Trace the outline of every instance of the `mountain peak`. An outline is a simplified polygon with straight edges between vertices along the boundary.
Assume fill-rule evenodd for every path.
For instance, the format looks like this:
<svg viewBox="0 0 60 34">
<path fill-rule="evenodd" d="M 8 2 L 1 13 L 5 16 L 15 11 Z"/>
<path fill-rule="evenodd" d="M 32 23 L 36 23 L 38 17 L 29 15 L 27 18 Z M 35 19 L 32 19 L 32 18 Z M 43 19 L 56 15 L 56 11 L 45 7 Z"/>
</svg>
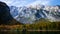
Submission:
<svg viewBox="0 0 60 34">
<path fill-rule="evenodd" d="M 16 20 L 18 21 L 25 24 L 28 24 L 29 23 L 30 24 L 30 23 L 33 23 L 34 21 L 39 20 L 40 18 L 44 18 L 45 19 L 46 18 L 46 21 L 47 19 L 52 22 L 55 22 L 55 21 L 60 21 L 60 9 L 59 9 L 59 6 L 44 6 L 44 5 L 40 5 L 40 4 L 39 5 L 33 6 L 31 4 L 30 6 L 24 6 L 24 7 L 13 7 L 13 6 L 9 8 L 12 8 L 11 11 L 12 16 L 15 17 Z M 13 7 L 13 8 L 12 7 Z"/>
</svg>

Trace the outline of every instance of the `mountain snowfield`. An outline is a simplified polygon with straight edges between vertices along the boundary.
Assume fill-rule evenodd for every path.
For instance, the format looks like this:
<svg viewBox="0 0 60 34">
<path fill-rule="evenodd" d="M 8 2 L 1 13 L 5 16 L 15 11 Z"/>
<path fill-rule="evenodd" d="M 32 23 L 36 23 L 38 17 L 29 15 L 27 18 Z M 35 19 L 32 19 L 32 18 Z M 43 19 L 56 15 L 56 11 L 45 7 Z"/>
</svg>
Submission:
<svg viewBox="0 0 60 34">
<path fill-rule="evenodd" d="M 14 18 L 15 19 L 20 22 L 26 24 L 31 24 L 35 21 L 41 19 L 39 18 L 43 18 L 47 20 L 47 19 L 52 22 L 60 21 L 60 10 L 59 6 L 50 6 L 38 5 L 34 5 L 36 6 L 29 5 L 31 6 L 26 6 L 20 7 L 10 6 L 10 12 L 11 14 Z"/>
</svg>

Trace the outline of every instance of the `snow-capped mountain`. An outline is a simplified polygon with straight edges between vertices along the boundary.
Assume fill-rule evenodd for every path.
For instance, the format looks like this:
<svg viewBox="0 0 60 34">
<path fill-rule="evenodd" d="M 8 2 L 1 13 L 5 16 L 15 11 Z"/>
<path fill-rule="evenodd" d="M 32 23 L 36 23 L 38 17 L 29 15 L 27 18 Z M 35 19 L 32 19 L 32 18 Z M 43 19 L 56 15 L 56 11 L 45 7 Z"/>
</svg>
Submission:
<svg viewBox="0 0 60 34">
<path fill-rule="evenodd" d="M 18 14 L 18 7 L 12 6 L 10 6 L 10 12 L 13 17 L 17 16 Z"/>
<path fill-rule="evenodd" d="M 39 20 L 41 18 L 47 19 L 52 22 L 60 21 L 60 10 L 58 6 L 46 6 L 42 5 L 38 5 L 36 6 L 29 6 L 17 7 L 11 6 L 10 9 L 11 15 L 18 21 L 25 24 L 30 24 L 37 20 Z"/>
</svg>

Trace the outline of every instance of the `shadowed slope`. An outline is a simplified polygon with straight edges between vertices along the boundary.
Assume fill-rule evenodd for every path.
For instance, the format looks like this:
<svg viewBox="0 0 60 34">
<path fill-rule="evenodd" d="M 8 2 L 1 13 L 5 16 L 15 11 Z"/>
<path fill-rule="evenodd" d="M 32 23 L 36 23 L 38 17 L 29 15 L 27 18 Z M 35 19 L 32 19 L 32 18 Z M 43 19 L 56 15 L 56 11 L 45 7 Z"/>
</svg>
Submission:
<svg viewBox="0 0 60 34">
<path fill-rule="evenodd" d="M 13 24 L 18 22 L 14 19 L 13 18 L 10 13 L 10 9 L 4 2 L 0 2 L 0 24 Z"/>
</svg>

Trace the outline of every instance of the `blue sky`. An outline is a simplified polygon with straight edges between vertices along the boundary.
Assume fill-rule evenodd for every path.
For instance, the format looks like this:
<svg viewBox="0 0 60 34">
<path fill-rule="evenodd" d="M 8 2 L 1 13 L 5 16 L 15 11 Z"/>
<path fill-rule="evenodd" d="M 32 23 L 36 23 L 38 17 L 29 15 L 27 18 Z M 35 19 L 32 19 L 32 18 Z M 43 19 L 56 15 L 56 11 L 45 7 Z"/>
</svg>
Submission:
<svg viewBox="0 0 60 34">
<path fill-rule="evenodd" d="M 11 5 L 20 7 L 19 6 L 31 5 L 41 4 L 44 5 L 53 5 L 51 6 L 56 5 L 60 5 L 60 0 L 0 0 L 1 1 L 6 3 L 7 5 L 11 6 Z"/>
</svg>

